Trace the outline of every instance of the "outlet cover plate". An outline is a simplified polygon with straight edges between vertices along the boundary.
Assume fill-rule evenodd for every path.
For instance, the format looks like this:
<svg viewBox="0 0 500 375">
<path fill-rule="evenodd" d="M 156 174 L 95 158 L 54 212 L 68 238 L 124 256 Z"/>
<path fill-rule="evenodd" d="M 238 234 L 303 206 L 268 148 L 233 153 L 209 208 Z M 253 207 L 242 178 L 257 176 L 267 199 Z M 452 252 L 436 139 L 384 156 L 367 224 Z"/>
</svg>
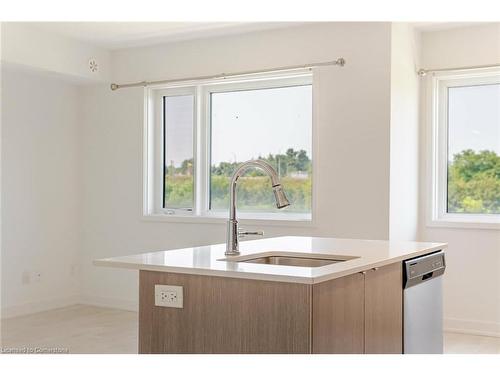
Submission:
<svg viewBox="0 0 500 375">
<path fill-rule="evenodd" d="M 178 308 L 183 308 L 183 286 L 167 285 L 155 285 L 155 306 L 169 307 Z"/>
</svg>

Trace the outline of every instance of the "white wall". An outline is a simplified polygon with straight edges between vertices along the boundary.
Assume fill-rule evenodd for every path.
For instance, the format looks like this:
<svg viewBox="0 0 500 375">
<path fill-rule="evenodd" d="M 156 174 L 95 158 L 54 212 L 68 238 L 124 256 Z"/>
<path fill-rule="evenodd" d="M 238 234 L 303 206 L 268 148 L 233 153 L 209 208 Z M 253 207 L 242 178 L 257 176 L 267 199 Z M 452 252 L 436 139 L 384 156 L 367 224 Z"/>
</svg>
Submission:
<svg viewBox="0 0 500 375">
<path fill-rule="evenodd" d="M 1 22 L 2 38 L 1 61 L 5 63 L 13 64 L 47 73 L 49 72 L 66 80 L 71 80 L 78 83 L 105 81 L 109 79 L 110 72 L 108 51 L 75 40 L 64 36 L 38 29 L 29 23 L 11 22 Z M 95 73 L 90 70 L 88 61 L 92 58 L 98 63 L 98 69 Z"/>
<path fill-rule="evenodd" d="M 317 138 L 318 144 L 315 163 L 317 182 L 315 197 L 318 201 L 315 224 L 311 227 L 263 227 L 268 235 L 294 234 L 383 239 L 389 238 L 390 53 L 391 43 L 391 28 L 389 23 L 323 23 L 292 28 L 117 51 L 112 54 L 113 79 L 118 83 L 220 73 L 331 60 L 343 56 L 347 62 L 345 67 L 322 68 L 315 73 L 314 120 L 318 126 Z M 126 307 L 135 306 L 137 295 L 137 276 L 134 272 L 94 267 L 91 263 L 93 259 L 119 255 L 224 241 L 225 228 L 224 224 L 194 224 L 141 221 L 141 182 L 143 107 L 143 92 L 141 88 L 127 89 L 111 92 L 107 85 L 84 88 L 82 93 L 83 169 L 83 293 L 87 301 Z"/>
<path fill-rule="evenodd" d="M 28 313 L 79 302 L 81 283 L 81 209 L 80 205 L 81 191 L 79 120 L 79 85 L 107 81 L 109 77 L 109 51 L 56 34 L 40 30 L 28 23 L 2 22 L 0 26 L 1 44 L 2 105 L 1 122 L 3 132 L 1 140 L 2 172 L 2 206 L 1 229 L 6 234 L 0 241 L 2 262 L 1 275 L 1 309 L 3 317 Z M 90 72 L 88 62 L 91 57 L 99 63 L 98 72 Z M 37 282 L 36 274 L 42 275 Z"/>
<path fill-rule="evenodd" d="M 2 305 L 1 300 L 2 302 L 2 255 L 1 257 L 2 251 L 2 219 L 0 214 L 0 342 L 2 342 L 2 330 L 1 325 L 2 311 L 1 307 Z M 3 172 L 2 163 L 2 141 L 1 143 L 2 135 L 2 107 L 0 104 L 0 213 L 2 212 L 2 205 L 3 197 L 1 180 L 2 182 L 2 170 Z M 2 81 L 2 75 L 0 69 L 0 103 L 3 102 Z M 0 52 L 2 47 L 2 29 L 0 25 Z"/>
<path fill-rule="evenodd" d="M 419 134 L 418 110 L 419 96 L 419 80 L 415 69 L 418 59 L 418 42 L 414 31 L 408 24 L 400 23 L 393 23 L 391 37 L 391 118 L 390 141 L 390 240 L 417 240 L 418 232 L 418 212 Z"/>
<path fill-rule="evenodd" d="M 427 99 L 425 95 L 425 81 L 422 80 L 421 147 L 421 184 L 420 188 L 421 204 L 420 214 L 421 218 L 420 239 L 424 241 L 441 241 L 450 243 L 447 258 L 448 265 L 444 285 L 444 309 L 446 329 L 465 332 L 500 335 L 500 230 L 488 230 L 428 227 L 425 223 L 427 173 L 425 169 L 426 158 L 425 147 L 425 104 Z M 490 24 L 488 25 L 422 33 L 422 68 L 450 68 L 471 65 L 500 64 L 500 24 Z"/>
<path fill-rule="evenodd" d="M 422 40 L 422 63 L 424 68 L 432 69 L 494 64 L 499 64 L 500 44 L 500 23 L 486 23 L 483 25 L 468 27 L 456 28 L 446 30 L 430 32 L 423 32 L 421 36 Z"/>
<path fill-rule="evenodd" d="M 2 234 L 2 317 L 60 306 L 75 302 L 79 289 L 78 267 L 79 263 L 80 193 L 81 174 L 78 167 L 79 142 L 78 135 L 78 92 L 75 86 L 35 73 L 20 71 L 2 66 L 2 136 L 1 140 L 2 196 L 1 226 Z M 34 280 L 36 272 L 42 274 L 39 281 Z"/>
</svg>

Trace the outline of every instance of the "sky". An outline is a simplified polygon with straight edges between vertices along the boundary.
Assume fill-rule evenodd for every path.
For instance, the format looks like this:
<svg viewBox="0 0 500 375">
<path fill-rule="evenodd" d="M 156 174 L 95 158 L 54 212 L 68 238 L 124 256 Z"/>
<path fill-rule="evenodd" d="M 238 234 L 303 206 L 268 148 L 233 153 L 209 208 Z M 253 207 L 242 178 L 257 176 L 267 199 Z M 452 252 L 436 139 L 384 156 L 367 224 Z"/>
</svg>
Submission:
<svg viewBox="0 0 500 375">
<path fill-rule="evenodd" d="M 311 158 L 312 138 L 312 89 L 311 85 L 281 88 L 226 92 L 212 94 L 212 121 L 211 125 L 212 129 L 211 139 L 212 145 L 212 165 L 218 165 L 221 161 L 232 162 L 243 162 L 261 156 L 265 157 L 269 154 L 285 153 L 288 148 L 304 149 Z M 167 166 L 173 162 L 176 167 L 180 166 L 183 160 L 193 158 L 193 96 L 166 97 L 166 133 L 167 155 L 165 162 Z"/>
<path fill-rule="evenodd" d="M 449 160 L 452 160 L 454 155 L 466 149 L 471 149 L 476 151 L 487 150 L 493 151 L 500 155 L 500 84 L 490 84 L 486 85 L 457 87 L 449 88 L 448 95 L 449 104 L 448 133 L 449 138 L 448 153 Z"/>
<path fill-rule="evenodd" d="M 184 160 L 193 158 L 193 134 L 194 118 L 193 114 L 194 106 L 194 97 L 191 95 L 180 96 L 166 97 L 165 101 L 166 111 L 166 124 L 165 139 L 167 154 L 166 153 L 165 163 L 167 167 L 172 163 L 178 168 Z"/>
<path fill-rule="evenodd" d="M 221 161 L 242 162 L 261 156 L 265 157 L 269 154 L 285 153 L 288 148 L 293 148 L 297 150 L 304 149 L 311 158 L 312 132 L 312 86 L 304 86 L 259 90 L 242 91 L 212 94 L 212 165 L 218 165 Z"/>
<path fill-rule="evenodd" d="M 212 165 L 218 165 L 221 161 L 232 162 L 241 162 L 270 154 L 285 153 L 288 148 L 303 149 L 311 156 L 312 138 L 312 87 L 308 85 L 293 87 L 212 93 L 212 124 Z M 454 155 L 466 149 L 493 151 L 500 155 L 500 84 L 485 85 L 450 88 L 448 93 L 449 107 L 449 159 L 452 160 Z M 172 160 L 177 167 L 186 159 L 193 158 L 193 116 L 194 102 L 192 96 L 167 97 L 167 128 L 166 135 L 167 151 L 166 164 L 170 165 Z"/>
</svg>

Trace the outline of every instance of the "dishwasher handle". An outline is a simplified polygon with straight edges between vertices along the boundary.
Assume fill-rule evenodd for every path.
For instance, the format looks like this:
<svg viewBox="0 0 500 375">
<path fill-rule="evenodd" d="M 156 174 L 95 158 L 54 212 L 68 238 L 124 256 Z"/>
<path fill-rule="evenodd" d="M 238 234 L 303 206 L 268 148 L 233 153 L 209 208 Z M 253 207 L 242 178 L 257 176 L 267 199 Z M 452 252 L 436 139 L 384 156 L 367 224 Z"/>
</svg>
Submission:
<svg viewBox="0 0 500 375">
<path fill-rule="evenodd" d="M 446 266 L 444 252 L 440 251 L 431 254 L 411 259 L 404 261 L 404 288 L 408 288 L 441 276 L 444 274 Z"/>
</svg>

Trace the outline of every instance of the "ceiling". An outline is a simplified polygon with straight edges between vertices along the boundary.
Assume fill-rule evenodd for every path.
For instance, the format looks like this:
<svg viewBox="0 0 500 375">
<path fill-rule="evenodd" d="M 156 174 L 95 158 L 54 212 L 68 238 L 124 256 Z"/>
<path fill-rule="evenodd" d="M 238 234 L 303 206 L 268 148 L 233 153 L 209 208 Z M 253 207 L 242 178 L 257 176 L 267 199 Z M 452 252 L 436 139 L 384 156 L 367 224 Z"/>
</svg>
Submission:
<svg viewBox="0 0 500 375">
<path fill-rule="evenodd" d="M 29 25 L 42 30 L 62 35 L 107 49 L 117 49 L 150 45 L 175 41 L 243 33 L 247 32 L 273 29 L 301 25 L 307 22 L 30 22 Z M 416 29 L 423 32 L 444 30 L 459 27 L 475 26 L 482 23 L 476 22 L 414 22 L 410 24 Z"/>
<path fill-rule="evenodd" d="M 441 31 L 446 30 L 463 27 L 476 26 L 487 24 L 487 22 L 412 22 L 411 25 L 417 30 L 424 32 Z"/>
<path fill-rule="evenodd" d="M 107 49 L 116 49 L 150 45 L 174 41 L 242 33 L 247 32 L 279 28 L 302 24 L 290 22 L 30 22 L 29 25 L 45 31 L 52 32 Z"/>
</svg>

